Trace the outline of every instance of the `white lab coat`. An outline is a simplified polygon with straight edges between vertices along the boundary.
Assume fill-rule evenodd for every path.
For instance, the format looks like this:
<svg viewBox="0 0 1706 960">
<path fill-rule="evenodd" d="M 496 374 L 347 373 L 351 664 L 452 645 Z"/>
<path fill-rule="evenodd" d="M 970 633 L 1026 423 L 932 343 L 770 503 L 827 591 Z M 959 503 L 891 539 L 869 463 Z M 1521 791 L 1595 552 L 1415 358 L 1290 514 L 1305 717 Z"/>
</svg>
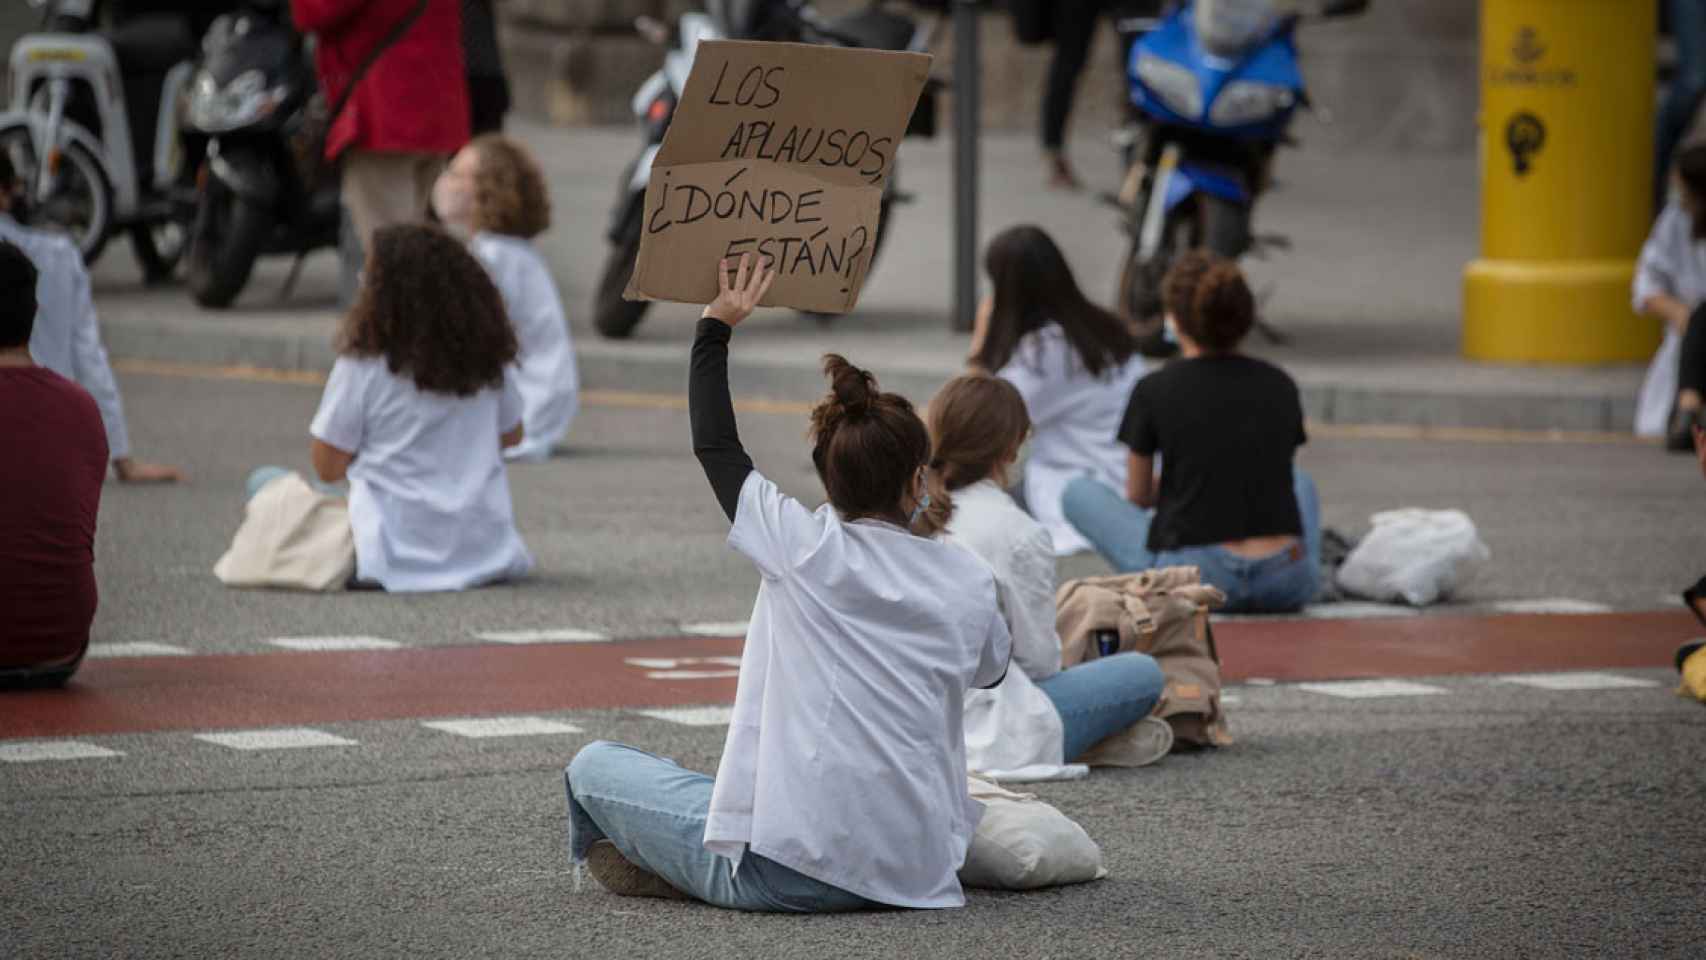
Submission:
<svg viewBox="0 0 1706 960">
<path fill-rule="evenodd" d="M 1066 520 L 1061 501 L 1067 484 L 1075 477 L 1086 474 L 1124 495 L 1126 488 L 1128 450 L 1116 437 L 1135 384 L 1148 370 L 1142 358 L 1134 353 L 1123 365 L 1093 377 L 1089 374 L 1061 327 L 1052 323 L 1021 338 L 1012 358 L 996 374 L 1014 385 L 1024 398 L 1034 430 L 1023 478 L 1027 510 L 1049 531 L 1056 557 L 1087 551 L 1092 545 Z"/>
<path fill-rule="evenodd" d="M 1061 672 L 1061 645 L 1056 628 L 1055 565 L 1050 534 L 992 481 L 984 480 L 953 492 L 954 509 L 943 538 L 970 550 L 990 565 L 1012 642 L 1012 665 L 1002 683 L 993 689 L 968 691 L 965 702 L 965 732 L 968 769 L 1001 780 L 1042 780 L 1062 778 L 1070 768 L 1065 764 L 1063 723 L 1051 700 L 1033 683 Z"/>
<path fill-rule="evenodd" d="M 0 238 L 18 246 L 32 260 L 38 271 L 37 291 L 38 311 L 29 346 L 34 362 L 78 383 L 95 399 L 107 434 L 110 459 L 117 460 L 129 456 L 130 448 L 122 401 L 101 337 L 93 302 L 89 277 L 75 244 L 60 234 L 26 228 L 0 213 Z"/>
<path fill-rule="evenodd" d="M 1691 216 L 1673 200 L 1663 210 L 1641 252 L 1633 281 L 1632 298 L 1634 309 L 1639 313 L 1645 300 L 1655 294 L 1667 294 L 1680 300 L 1692 309 L 1706 299 L 1706 242 L 1693 240 Z M 1649 366 L 1638 397 L 1634 431 L 1640 436 L 1659 436 L 1665 433 L 1678 389 L 1681 336 L 1667 325 L 1664 339 Z"/>
<path fill-rule="evenodd" d="M 576 358 L 560 298 L 548 267 L 531 242 L 519 237 L 483 232 L 474 235 L 469 247 L 487 269 L 501 295 L 521 348 L 512 374 L 523 401 L 524 441 L 504 452 L 507 458 L 534 461 L 544 460 L 569 429 L 578 410 L 578 372 Z"/>
</svg>

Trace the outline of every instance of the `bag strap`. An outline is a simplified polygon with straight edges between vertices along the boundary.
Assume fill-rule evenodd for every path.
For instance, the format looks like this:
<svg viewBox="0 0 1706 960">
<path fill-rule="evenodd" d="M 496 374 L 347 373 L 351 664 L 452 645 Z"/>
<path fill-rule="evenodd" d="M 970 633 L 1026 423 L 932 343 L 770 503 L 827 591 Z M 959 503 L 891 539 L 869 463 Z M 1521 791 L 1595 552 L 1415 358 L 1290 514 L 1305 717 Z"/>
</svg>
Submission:
<svg viewBox="0 0 1706 960">
<path fill-rule="evenodd" d="M 336 120 L 349 101 L 361 81 L 383 54 L 403 37 L 415 24 L 430 6 L 431 0 L 421 0 L 395 24 L 379 42 L 369 50 L 354 72 L 350 80 L 328 112 L 328 127 Z"/>
</svg>

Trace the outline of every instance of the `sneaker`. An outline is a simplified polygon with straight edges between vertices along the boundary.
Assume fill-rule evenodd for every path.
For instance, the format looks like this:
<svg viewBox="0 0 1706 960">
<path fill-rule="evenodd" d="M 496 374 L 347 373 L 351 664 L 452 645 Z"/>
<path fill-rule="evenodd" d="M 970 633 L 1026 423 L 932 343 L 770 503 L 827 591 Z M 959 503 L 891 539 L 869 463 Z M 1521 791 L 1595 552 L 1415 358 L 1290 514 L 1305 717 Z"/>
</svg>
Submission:
<svg viewBox="0 0 1706 960">
<path fill-rule="evenodd" d="M 655 874 L 636 865 L 624 857 L 612 841 L 601 839 L 592 845 L 588 852 L 586 864 L 589 872 L 598 883 L 613 894 L 624 896 L 649 897 L 669 899 L 692 899 Z"/>
<path fill-rule="evenodd" d="M 1155 717 L 1146 717 L 1127 729 L 1112 735 L 1095 744 L 1088 752 L 1075 761 L 1093 766 L 1138 767 L 1150 765 L 1160 760 L 1170 752 L 1174 743 L 1174 734 L 1170 723 Z"/>
</svg>

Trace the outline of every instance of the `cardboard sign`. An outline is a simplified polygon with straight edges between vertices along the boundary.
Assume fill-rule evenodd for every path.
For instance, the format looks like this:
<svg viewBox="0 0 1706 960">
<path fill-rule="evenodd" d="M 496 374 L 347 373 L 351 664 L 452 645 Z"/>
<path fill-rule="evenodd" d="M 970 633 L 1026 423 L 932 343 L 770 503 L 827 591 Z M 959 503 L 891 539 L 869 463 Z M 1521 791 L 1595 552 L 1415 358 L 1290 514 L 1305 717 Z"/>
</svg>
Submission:
<svg viewBox="0 0 1706 960">
<path fill-rule="evenodd" d="M 834 314 L 853 308 L 873 255 L 882 194 L 906 126 L 927 78 L 931 57 L 923 54 L 751 41 L 701 42 L 680 103 L 653 166 L 645 200 L 641 247 L 625 298 L 707 303 L 717 297 L 717 259 L 751 253 L 779 272 L 763 304 Z"/>
</svg>

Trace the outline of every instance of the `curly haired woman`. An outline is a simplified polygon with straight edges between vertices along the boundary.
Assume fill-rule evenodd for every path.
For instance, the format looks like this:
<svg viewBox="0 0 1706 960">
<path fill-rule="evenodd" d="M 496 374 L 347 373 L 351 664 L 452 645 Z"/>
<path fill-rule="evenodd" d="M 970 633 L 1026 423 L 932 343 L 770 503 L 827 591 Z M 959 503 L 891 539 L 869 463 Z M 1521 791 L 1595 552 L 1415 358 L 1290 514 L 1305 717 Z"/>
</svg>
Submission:
<svg viewBox="0 0 1706 960">
<path fill-rule="evenodd" d="M 504 453 L 510 459 L 543 461 L 567 432 L 578 410 L 579 379 L 574 351 L 559 295 L 548 266 L 531 240 L 549 228 L 551 205 L 541 169 L 524 146 L 497 133 L 478 137 L 460 151 L 434 187 L 433 206 L 440 219 L 453 230 L 469 238 L 469 248 L 486 267 L 503 298 L 520 347 L 514 379 L 522 397 L 527 440 Z"/>
<path fill-rule="evenodd" d="M 349 512 L 356 554 L 356 579 L 392 591 L 458 590 L 520 576 L 532 569 L 532 559 L 515 526 L 511 498 L 500 450 L 523 441 L 521 399 L 505 371 L 516 357 L 517 343 L 497 291 L 481 266 L 456 240 L 430 226 L 394 225 L 376 231 L 361 291 L 338 336 L 338 355 L 311 426 L 313 466 L 322 483 L 350 482 Z"/>
</svg>

